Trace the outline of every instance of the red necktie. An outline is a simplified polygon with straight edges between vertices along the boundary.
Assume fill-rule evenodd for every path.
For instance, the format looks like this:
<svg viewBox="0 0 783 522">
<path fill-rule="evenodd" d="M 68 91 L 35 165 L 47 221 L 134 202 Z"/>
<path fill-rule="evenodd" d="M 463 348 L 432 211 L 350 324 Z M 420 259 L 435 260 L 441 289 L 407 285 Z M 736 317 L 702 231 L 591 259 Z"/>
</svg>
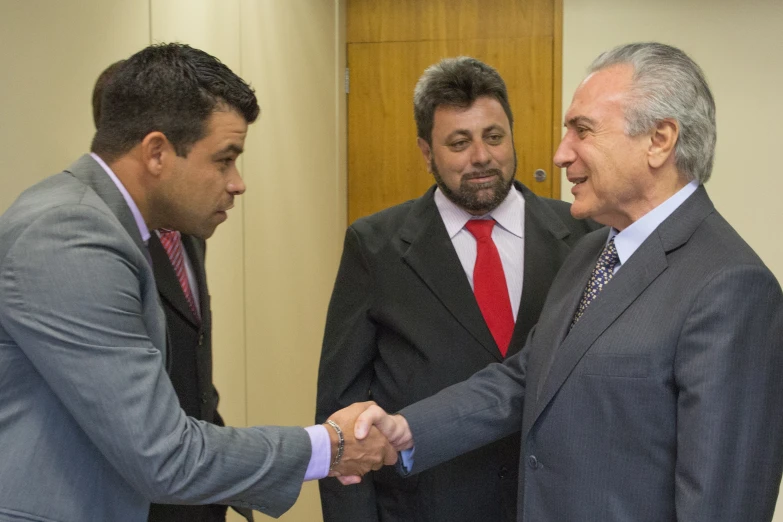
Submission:
<svg viewBox="0 0 783 522">
<path fill-rule="evenodd" d="M 200 316 L 197 309 L 192 291 L 189 282 L 185 265 L 183 249 L 180 232 L 171 230 L 160 229 L 159 232 L 161 242 L 170 260 L 189 306 L 195 318 L 200 320 Z"/>
<path fill-rule="evenodd" d="M 473 273 L 474 293 L 478 304 L 487 325 L 501 353 L 505 357 L 514 328 L 514 320 L 505 277 L 499 254 L 491 236 L 495 220 L 469 220 L 464 227 L 477 239 L 477 255 Z"/>
</svg>

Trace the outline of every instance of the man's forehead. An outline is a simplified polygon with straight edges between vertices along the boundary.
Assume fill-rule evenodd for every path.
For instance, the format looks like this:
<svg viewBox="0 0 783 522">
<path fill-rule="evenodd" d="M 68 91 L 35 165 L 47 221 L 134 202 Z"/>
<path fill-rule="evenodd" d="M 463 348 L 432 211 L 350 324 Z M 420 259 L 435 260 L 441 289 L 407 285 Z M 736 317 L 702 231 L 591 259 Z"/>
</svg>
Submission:
<svg viewBox="0 0 783 522">
<path fill-rule="evenodd" d="M 603 109 L 610 109 L 614 107 L 622 108 L 631 84 L 633 68 L 629 65 L 623 64 L 606 68 L 588 75 L 575 91 L 572 102 L 567 111 L 564 119 L 566 123 L 575 122 L 583 118 L 591 119 L 592 114 Z"/>
<path fill-rule="evenodd" d="M 208 134 L 213 135 L 217 134 L 223 137 L 230 135 L 240 134 L 244 136 L 248 128 L 248 124 L 242 115 L 237 112 L 233 111 L 214 111 L 211 115 L 207 123 Z"/>
<path fill-rule="evenodd" d="M 617 64 L 597 71 L 587 76 L 580 85 L 575 92 L 574 99 L 580 98 L 586 101 L 601 99 L 611 100 L 622 96 L 628 92 L 632 84 L 633 72 L 633 67 L 629 64 Z"/>
<path fill-rule="evenodd" d="M 465 119 L 474 117 L 479 113 L 485 117 L 485 123 L 484 127 L 489 128 L 493 126 L 497 126 L 503 128 L 508 126 L 508 118 L 501 104 L 495 99 L 491 97 L 480 97 L 467 106 L 461 106 L 442 104 L 437 106 L 434 115 L 434 126 L 452 125 L 455 124 L 459 127 L 459 121 Z"/>
</svg>

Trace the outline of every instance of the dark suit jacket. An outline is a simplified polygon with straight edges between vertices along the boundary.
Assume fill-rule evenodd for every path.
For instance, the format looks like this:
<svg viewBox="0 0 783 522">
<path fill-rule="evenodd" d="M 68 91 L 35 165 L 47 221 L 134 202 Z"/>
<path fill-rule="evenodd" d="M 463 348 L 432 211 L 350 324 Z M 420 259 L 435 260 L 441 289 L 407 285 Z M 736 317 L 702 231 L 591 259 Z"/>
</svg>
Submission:
<svg viewBox="0 0 783 522">
<path fill-rule="evenodd" d="M 415 442 L 414 473 L 522 427 L 518 520 L 529 522 L 595 521 L 606 522 L 648 521 L 759 522 L 772 520 L 783 466 L 783 298 L 777 279 L 715 209 L 702 186 L 646 239 L 589 307 L 572 330 L 568 330 L 583 289 L 607 237 L 605 230 L 587 236 L 575 247 L 553 283 L 537 326 L 520 354 L 401 412 L 410 424 Z"/>
<path fill-rule="evenodd" d="M 211 320 L 210 297 L 208 290 L 205 269 L 206 242 L 193 236 L 182 235 L 182 243 L 192 266 L 197 284 L 201 315 L 200 322 L 192 313 L 180 285 L 174 269 L 157 235 L 152 233 L 148 245 L 153 264 L 154 274 L 166 318 L 169 358 L 169 375 L 182 408 L 188 416 L 222 426 L 224 422 L 217 411 L 218 395 L 212 381 Z M 212 522 L 225 521 L 227 507 L 222 505 L 187 506 L 151 504 L 148 522 Z M 252 511 L 242 509 L 240 513 L 252 521 Z"/>
<path fill-rule="evenodd" d="M 344 250 L 328 313 L 319 376 L 316 422 L 322 422 L 333 412 L 356 401 L 372 400 L 392 412 L 464 379 L 502 357 L 484 321 L 467 278 L 435 204 L 433 187 L 422 197 L 356 221 L 347 231 Z M 325 521 L 353 520 L 448 521 L 499 521 L 515 519 L 519 438 L 518 433 L 411 478 L 402 479 L 390 467 L 366 477 L 360 485 L 343 488 L 334 478 L 320 481 Z M 570 216 L 568 203 L 538 197 L 520 184 L 515 185 L 525 199 L 525 249 L 523 293 L 513 338 L 523 340 L 535 323 L 554 275 L 573 245 L 591 226 Z M 519 350 L 522 342 L 512 342 L 508 356 Z"/>
</svg>

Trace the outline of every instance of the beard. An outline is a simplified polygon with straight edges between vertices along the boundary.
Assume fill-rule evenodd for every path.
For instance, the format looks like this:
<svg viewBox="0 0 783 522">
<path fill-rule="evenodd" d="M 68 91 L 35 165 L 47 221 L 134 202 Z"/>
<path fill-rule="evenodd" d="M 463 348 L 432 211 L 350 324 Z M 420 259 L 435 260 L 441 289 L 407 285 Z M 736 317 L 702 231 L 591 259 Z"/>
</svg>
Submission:
<svg viewBox="0 0 783 522">
<path fill-rule="evenodd" d="M 513 184 L 516 168 L 516 156 L 514 162 L 514 169 L 510 178 L 505 181 L 501 169 L 488 169 L 463 175 L 458 190 L 453 190 L 446 185 L 441 176 L 433 157 L 430 167 L 436 183 L 446 197 L 458 206 L 475 215 L 482 215 L 492 211 L 502 203 L 510 191 Z M 471 184 L 468 180 L 494 175 L 493 180 L 478 186 Z"/>
</svg>

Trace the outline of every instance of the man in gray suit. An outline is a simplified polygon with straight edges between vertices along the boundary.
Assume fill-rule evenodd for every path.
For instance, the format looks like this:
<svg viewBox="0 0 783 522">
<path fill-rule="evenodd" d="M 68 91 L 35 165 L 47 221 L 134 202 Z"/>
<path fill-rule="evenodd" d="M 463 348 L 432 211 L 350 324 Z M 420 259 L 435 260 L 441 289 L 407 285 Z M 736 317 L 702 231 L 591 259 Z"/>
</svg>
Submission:
<svg viewBox="0 0 783 522">
<path fill-rule="evenodd" d="M 400 450 L 416 447 L 405 468 L 415 473 L 521 428 L 522 432 L 518 520 L 534 522 L 770 521 L 773 515 L 783 466 L 783 298 L 779 283 L 753 251 L 715 209 L 703 186 L 711 174 L 716 133 L 714 101 L 700 68 L 679 49 L 649 42 L 622 46 L 600 56 L 576 92 L 565 118 L 566 133 L 554 158 L 574 185 L 572 215 L 592 218 L 612 228 L 588 235 L 574 248 L 555 279 L 538 322 L 521 353 L 390 417 L 374 405 L 357 420 L 357 436 L 374 421 Z"/>
<path fill-rule="evenodd" d="M 397 457 L 377 431 L 368 444 L 354 440 L 351 427 L 362 406 L 337 412 L 328 426 L 224 428 L 185 416 L 166 372 L 166 328 L 146 242 L 152 229 L 168 228 L 207 239 L 245 188 L 236 166 L 249 125 L 260 112 L 252 89 L 214 57 L 185 45 L 169 44 L 148 47 L 126 60 L 103 95 L 101 122 L 89 154 L 82 157 L 68 169 L 26 190 L 0 219 L 0 520 L 112 521 L 145 521 L 151 502 L 187 504 L 225 503 L 279 516 L 295 502 L 303 481 L 341 474 L 361 475 Z"/>
<path fill-rule="evenodd" d="M 182 409 L 188 416 L 220 426 L 226 425 L 218 411 L 219 394 L 212 381 L 212 315 L 208 304 L 210 294 L 205 270 L 206 244 L 205 239 L 169 230 L 159 230 L 150 234 L 148 246 L 156 284 L 166 319 L 168 366 L 167 371 Z M 226 522 L 227 506 L 219 504 L 193 505 L 156 504 L 152 503 L 147 522 Z M 119 60 L 106 68 L 97 78 L 92 95 L 92 112 L 96 129 L 100 126 L 101 108 L 103 92 L 125 60 Z M 247 521 L 253 522 L 252 511 L 246 508 L 234 507 Z"/>
</svg>

